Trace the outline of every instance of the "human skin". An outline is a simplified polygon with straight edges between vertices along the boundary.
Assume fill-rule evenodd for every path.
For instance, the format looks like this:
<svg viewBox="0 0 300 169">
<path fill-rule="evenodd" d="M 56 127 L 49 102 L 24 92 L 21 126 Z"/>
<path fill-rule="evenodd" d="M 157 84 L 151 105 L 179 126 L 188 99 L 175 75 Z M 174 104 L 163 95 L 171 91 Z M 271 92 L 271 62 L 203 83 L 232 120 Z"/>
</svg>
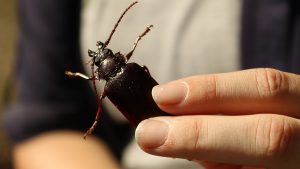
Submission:
<svg viewBox="0 0 300 169">
<path fill-rule="evenodd" d="M 82 139 L 83 133 L 74 131 L 64 130 L 62 131 L 56 131 L 48 132 L 38 135 L 27 140 L 19 143 L 15 146 L 12 153 L 13 157 L 13 164 L 15 169 L 64 169 L 68 168 L 77 169 L 119 169 L 120 167 L 117 160 L 113 156 L 108 148 L 101 140 L 90 135 L 87 140 Z"/>
<path fill-rule="evenodd" d="M 293 169 L 300 168 L 299 158 L 300 152 L 300 75 L 284 72 L 278 70 L 266 68 L 259 68 L 227 73 L 193 76 L 181 79 L 157 86 L 153 88 L 152 93 L 154 99 L 160 108 L 165 111 L 178 116 L 168 117 L 157 117 L 145 120 L 140 123 L 136 130 L 136 139 L 139 145 L 144 151 L 155 155 L 188 159 L 202 164 L 209 169 L 219 168 L 234 169 L 240 169 L 249 166 L 272 169 Z"/>
</svg>

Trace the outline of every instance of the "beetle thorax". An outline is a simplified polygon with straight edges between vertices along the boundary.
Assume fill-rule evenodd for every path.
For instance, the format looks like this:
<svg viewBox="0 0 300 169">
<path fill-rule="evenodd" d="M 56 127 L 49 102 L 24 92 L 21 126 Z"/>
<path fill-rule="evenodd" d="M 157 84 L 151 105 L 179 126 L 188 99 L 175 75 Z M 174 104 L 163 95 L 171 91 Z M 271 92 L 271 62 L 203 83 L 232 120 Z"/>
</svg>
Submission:
<svg viewBox="0 0 300 169">
<path fill-rule="evenodd" d="M 98 73 L 98 78 L 101 79 L 108 80 L 113 77 L 122 69 L 120 68 L 126 64 L 125 61 L 124 57 L 120 55 L 112 55 L 103 60 L 98 67 L 97 71 Z"/>
<path fill-rule="evenodd" d="M 96 45 L 97 47 L 97 51 L 88 50 L 88 54 L 92 59 L 92 65 L 94 65 L 97 67 L 98 67 L 96 71 L 97 74 L 99 79 L 109 80 L 109 79 L 114 77 L 121 69 L 121 67 L 125 65 L 126 64 L 126 60 L 124 56 L 120 53 L 119 52 L 115 54 L 108 48 L 106 48 L 104 44 L 100 41 L 98 41 Z"/>
</svg>

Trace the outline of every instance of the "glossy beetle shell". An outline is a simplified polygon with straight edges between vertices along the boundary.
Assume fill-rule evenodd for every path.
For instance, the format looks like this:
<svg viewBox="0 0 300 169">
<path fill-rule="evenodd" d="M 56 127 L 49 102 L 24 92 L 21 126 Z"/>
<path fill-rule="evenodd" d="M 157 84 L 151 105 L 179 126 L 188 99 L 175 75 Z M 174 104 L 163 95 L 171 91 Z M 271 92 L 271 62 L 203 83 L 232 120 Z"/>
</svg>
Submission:
<svg viewBox="0 0 300 169">
<path fill-rule="evenodd" d="M 170 115 L 160 109 L 156 104 L 153 99 L 151 93 L 152 88 L 158 84 L 151 76 L 145 67 L 141 67 L 141 66 L 135 63 L 129 63 L 122 67 L 120 72 L 114 77 L 108 81 L 105 86 L 104 91 L 106 95 L 111 101 L 122 113 L 134 126 L 137 126 L 139 122 L 143 120 L 151 117 L 168 115 Z"/>
</svg>

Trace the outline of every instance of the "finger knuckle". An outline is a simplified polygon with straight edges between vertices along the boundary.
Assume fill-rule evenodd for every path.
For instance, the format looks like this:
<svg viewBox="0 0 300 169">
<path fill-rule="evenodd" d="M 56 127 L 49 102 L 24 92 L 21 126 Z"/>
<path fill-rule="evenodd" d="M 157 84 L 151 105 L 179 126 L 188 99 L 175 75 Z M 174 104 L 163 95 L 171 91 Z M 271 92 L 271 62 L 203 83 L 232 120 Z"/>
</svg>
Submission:
<svg viewBox="0 0 300 169">
<path fill-rule="evenodd" d="M 192 131 L 191 135 L 192 135 L 194 139 L 193 138 L 193 142 L 192 146 L 193 145 L 192 149 L 194 150 L 198 150 L 202 148 L 200 147 L 202 147 L 200 143 L 202 142 L 201 139 L 202 139 L 201 134 L 202 134 L 201 129 L 202 123 L 198 122 L 199 121 L 194 121 L 192 124 L 192 128 L 191 132 Z"/>
<path fill-rule="evenodd" d="M 289 125 L 289 120 L 284 117 L 285 116 L 275 115 L 268 115 L 261 118 L 258 123 L 255 140 L 256 144 L 256 150 L 258 154 L 264 157 L 271 158 L 282 156 L 288 148 L 290 140 L 292 133 L 292 128 L 290 124 Z"/>
<path fill-rule="evenodd" d="M 288 83 L 286 75 L 281 71 L 275 69 L 267 68 L 256 69 L 256 83 L 258 92 L 261 97 L 277 96 L 282 94 L 286 92 L 288 88 Z"/>
<path fill-rule="evenodd" d="M 186 153 L 194 152 L 198 155 L 199 151 L 203 149 L 204 148 L 203 141 L 205 140 L 205 136 L 203 132 L 203 121 L 200 119 L 190 119 L 188 123 L 186 123 L 186 119 L 185 118 L 181 118 L 181 119 L 177 118 L 176 120 L 172 122 L 175 127 L 171 127 L 174 132 L 176 129 L 176 133 L 171 133 L 168 138 L 163 147 L 164 151 L 168 152 L 172 152 L 172 154 L 176 153 L 180 156 L 181 155 L 186 156 L 187 154 Z M 176 126 L 180 126 L 179 128 Z M 180 133 L 180 135 L 177 134 Z"/>
<path fill-rule="evenodd" d="M 203 125 L 204 121 L 202 119 L 196 118 L 194 119 L 190 119 L 188 123 L 184 122 L 184 125 L 181 121 L 180 123 L 182 127 L 180 128 L 182 134 L 179 139 L 177 136 L 174 140 L 174 138 L 171 140 L 173 140 L 177 143 L 175 143 L 178 148 L 182 149 L 181 151 L 191 152 L 192 151 L 194 152 L 199 150 L 203 148 L 203 141 L 205 140 L 203 130 Z"/>
<path fill-rule="evenodd" d="M 196 103 L 206 103 L 212 100 L 215 100 L 218 96 L 217 95 L 218 90 L 217 87 L 219 79 L 217 75 L 205 75 L 207 76 L 202 76 L 196 80 L 187 82 L 191 87 L 190 97 L 188 98 L 190 102 L 191 103 L 195 104 Z"/>
</svg>

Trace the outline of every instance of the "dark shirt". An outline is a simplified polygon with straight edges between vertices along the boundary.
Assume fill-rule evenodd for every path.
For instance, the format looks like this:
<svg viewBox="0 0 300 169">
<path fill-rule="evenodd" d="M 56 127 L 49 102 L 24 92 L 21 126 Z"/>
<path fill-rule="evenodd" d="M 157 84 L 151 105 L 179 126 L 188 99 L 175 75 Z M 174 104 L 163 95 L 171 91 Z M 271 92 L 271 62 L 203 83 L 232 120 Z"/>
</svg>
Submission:
<svg viewBox="0 0 300 169">
<path fill-rule="evenodd" d="M 300 73 L 300 4 L 298 0 L 243 0 L 242 23 L 242 47 L 242 60 L 243 68 L 266 67 L 276 68 L 280 70 L 297 73 Z"/>
</svg>

